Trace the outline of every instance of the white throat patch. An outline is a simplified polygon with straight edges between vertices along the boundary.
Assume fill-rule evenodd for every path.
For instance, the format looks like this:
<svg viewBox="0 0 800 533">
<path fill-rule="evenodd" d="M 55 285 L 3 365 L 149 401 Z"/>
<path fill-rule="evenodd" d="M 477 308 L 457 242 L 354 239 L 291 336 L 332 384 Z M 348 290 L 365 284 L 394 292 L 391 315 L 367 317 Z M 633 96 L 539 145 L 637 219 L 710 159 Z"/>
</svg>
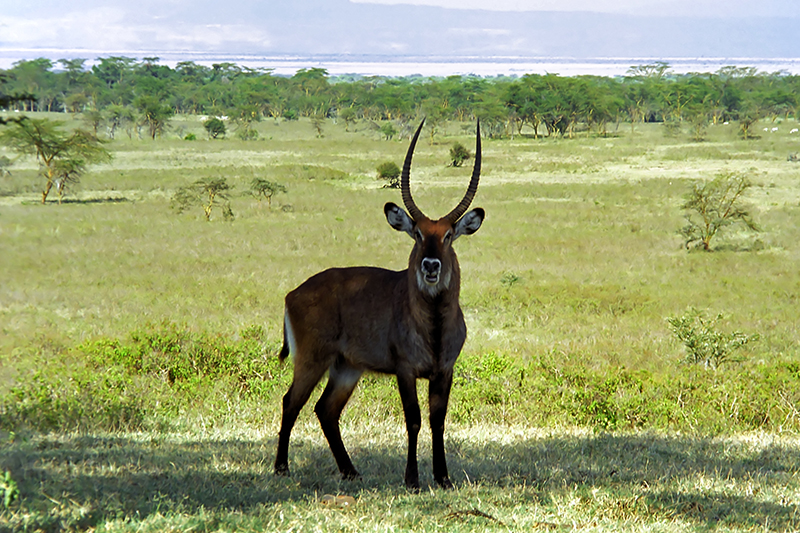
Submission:
<svg viewBox="0 0 800 533">
<path fill-rule="evenodd" d="M 416 279 L 418 287 L 420 291 L 431 296 L 435 296 L 442 291 L 448 289 L 451 281 L 451 275 L 449 272 L 443 275 L 440 273 L 437 283 L 431 284 L 426 281 L 421 269 L 416 269 Z"/>
</svg>

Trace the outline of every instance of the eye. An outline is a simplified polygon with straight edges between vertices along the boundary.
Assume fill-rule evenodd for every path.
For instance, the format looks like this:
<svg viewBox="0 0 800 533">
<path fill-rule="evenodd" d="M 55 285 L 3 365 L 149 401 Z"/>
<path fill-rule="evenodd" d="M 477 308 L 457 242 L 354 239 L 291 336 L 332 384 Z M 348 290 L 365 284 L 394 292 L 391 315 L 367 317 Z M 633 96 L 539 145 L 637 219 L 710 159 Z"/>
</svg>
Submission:
<svg viewBox="0 0 800 533">
<path fill-rule="evenodd" d="M 452 239 L 452 234 L 449 230 L 445 235 L 443 239 L 443 243 L 446 244 L 448 244 Z"/>
<path fill-rule="evenodd" d="M 422 242 L 424 238 L 422 233 L 420 229 L 417 228 L 415 232 L 416 239 L 420 242 Z"/>
</svg>

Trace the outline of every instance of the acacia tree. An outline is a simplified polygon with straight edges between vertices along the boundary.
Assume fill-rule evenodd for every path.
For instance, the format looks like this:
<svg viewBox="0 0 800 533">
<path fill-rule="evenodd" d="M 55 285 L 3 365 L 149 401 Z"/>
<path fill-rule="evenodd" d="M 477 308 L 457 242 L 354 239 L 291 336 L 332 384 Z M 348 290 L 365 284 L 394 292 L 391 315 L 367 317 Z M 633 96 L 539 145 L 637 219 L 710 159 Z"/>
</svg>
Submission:
<svg viewBox="0 0 800 533">
<path fill-rule="evenodd" d="M 110 138 L 114 140 L 117 130 L 121 128 L 128 132 L 128 138 L 132 138 L 132 127 L 136 120 L 135 112 L 131 107 L 112 104 L 105 108 L 104 114 L 108 127 L 107 131 Z"/>
<path fill-rule="evenodd" d="M 682 208 L 688 211 L 686 215 L 687 224 L 679 231 L 686 239 L 685 247 L 689 248 L 694 243 L 705 251 L 710 251 L 710 241 L 723 228 L 739 221 L 752 230 L 757 231 L 758 227 L 753 220 L 749 207 L 742 202 L 743 194 L 753 185 L 745 173 L 721 172 L 714 180 L 700 184 L 695 184 Z"/>
<path fill-rule="evenodd" d="M 11 77 L 4 72 L 0 71 L 0 109 L 8 109 L 11 105 L 19 102 L 23 102 L 28 100 L 35 99 L 33 95 L 21 93 L 9 94 L 8 95 L 6 87 Z M 4 125 L 8 123 L 20 122 L 21 118 L 12 118 L 0 116 L 0 125 Z"/>
<path fill-rule="evenodd" d="M 756 126 L 758 122 L 762 117 L 762 110 L 758 103 L 753 99 L 746 99 L 741 104 L 738 118 L 739 122 L 740 134 L 743 139 L 748 139 L 757 138 L 757 135 L 752 134 L 752 129 Z"/>
<path fill-rule="evenodd" d="M 91 133 L 80 129 L 69 132 L 61 130 L 62 122 L 24 117 L 8 126 L 0 135 L 1 142 L 20 154 L 34 155 L 39 163 L 42 175 L 46 181 L 42 194 L 42 203 L 44 204 L 52 188 L 56 187 L 60 203 L 66 190 L 67 186 L 78 183 L 89 164 L 110 160 L 111 154 L 102 146 L 103 142 Z"/>
<path fill-rule="evenodd" d="M 171 107 L 165 105 L 157 98 L 153 96 L 142 96 L 136 99 L 135 105 L 140 112 L 142 123 L 148 126 L 149 136 L 154 141 L 157 135 L 162 135 L 174 113 Z"/>
<path fill-rule="evenodd" d="M 325 122 L 325 114 L 317 112 L 311 115 L 310 119 L 312 125 L 317 132 L 317 137 L 321 139 L 324 135 L 323 131 L 323 127 Z"/>
<path fill-rule="evenodd" d="M 281 184 L 261 178 L 254 178 L 251 182 L 251 192 L 260 202 L 263 197 L 268 201 L 268 206 L 271 210 L 271 200 L 274 195 L 278 193 L 288 193 L 287 188 Z"/>
<path fill-rule="evenodd" d="M 181 213 L 193 205 L 201 204 L 206 220 L 210 222 L 213 209 L 218 205 L 218 200 L 226 200 L 222 205 L 223 217 L 227 220 L 232 220 L 234 216 L 230 205 L 228 193 L 232 188 L 225 178 L 202 178 L 191 185 L 178 189 L 175 193 L 172 199 L 172 207 L 179 213 Z"/>
<path fill-rule="evenodd" d="M 233 115 L 237 125 L 236 136 L 243 140 L 254 140 L 258 138 L 258 133 L 253 124 L 261 121 L 261 113 L 259 109 L 256 105 L 246 104 L 235 109 Z"/>
<path fill-rule="evenodd" d="M 356 119 L 357 114 L 355 109 L 351 107 L 345 107 L 347 108 L 340 109 L 338 114 L 339 118 L 343 120 L 345 124 L 345 131 L 348 132 L 350 124 L 354 123 Z"/>
<path fill-rule="evenodd" d="M 211 117 L 203 123 L 203 125 L 211 139 L 216 139 L 220 137 L 224 137 L 226 133 L 226 127 L 223 121 L 216 117 Z"/>
</svg>

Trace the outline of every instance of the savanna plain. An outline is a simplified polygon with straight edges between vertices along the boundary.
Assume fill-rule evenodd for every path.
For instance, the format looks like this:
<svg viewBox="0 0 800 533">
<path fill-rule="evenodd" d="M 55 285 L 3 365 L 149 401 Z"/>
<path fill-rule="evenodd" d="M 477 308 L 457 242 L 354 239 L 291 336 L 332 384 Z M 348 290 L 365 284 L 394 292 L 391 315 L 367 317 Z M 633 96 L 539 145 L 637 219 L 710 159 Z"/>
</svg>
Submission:
<svg viewBox="0 0 800 533">
<path fill-rule="evenodd" d="M 324 123 L 322 138 L 307 120 L 260 122 L 258 140 L 208 139 L 197 117 L 177 116 L 171 133 L 154 141 L 121 135 L 107 145 L 114 160 L 93 167 L 63 201 L 40 204 L 42 182 L 33 159 L 19 159 L 0 185 L 0 531 L 800 531 L 800 317 L 800 164 L 786 159 L 800 149 L 793 122 L 763 124 L 756 139 L 741 140 L 734 125 L 712 125 L 703 143 L 655 124 L 622 125 L 606 137 L 579 131 L 574 139 L 534 138 L 527 130 L 512 138 L 483 140 L 483 172 L 475 203 L 488 212 L 482 230 L 455 243 L 462 269 L 462 305 L 470 333 L 457 367 L 445 435 L 453 491 L 436 489 L 431 478 L 429 431 L 420 433 L 421 493 L 404 489 L 405 427 L 395 381 L 387 376 L 364 376 L 342 417 L 343 437 L 363 480 L 342 481 L 312 410 L 318 391 L 301 414 L 290 445 L 291 478 L 272 475 L 282 396 L 291 382 L 291 362 L 279 365 L 284 295 L 309 276 L 328 267 L 358 265 L 404 269 L 413 242 L 387 225 L 382 204 L 401 201 L 399 192 L 376 179 L 376 166 L 385 161 L 402 162 L 408 139 L 386 140 L 367 124 Z M 687 250 L 678 231 L 685 223 L 682 206 L 693 185 L 723 172 L 746 172 L 754 185 L 746 193 L 760 231 L 730 226 L 712 242 L 712 251 Z M 451 123 L 418 145 L 410 180 L 415 198 L 424 212 L 443 216 L 462 198 L 472 163 L 449 167 L 448 150 L 456 140 L 473 150 L 474 124 Z M 752 339 L 719 365 L 693 364 L 667 319 L 700 313 L 721 336 L 740 332 Z M 175 191 L 202 178 L 225 178 L 233 187 L 228 199 L 234 220 L 227 220 L 219 207 L 207 222 L 200 206 L 178 214 L 170 205 Z M 286 186 L 268 203 L 245 193 L 256 176 Z M 428 383 L 420 381 L 420 397 L 424 413 Z"/>
</svg>

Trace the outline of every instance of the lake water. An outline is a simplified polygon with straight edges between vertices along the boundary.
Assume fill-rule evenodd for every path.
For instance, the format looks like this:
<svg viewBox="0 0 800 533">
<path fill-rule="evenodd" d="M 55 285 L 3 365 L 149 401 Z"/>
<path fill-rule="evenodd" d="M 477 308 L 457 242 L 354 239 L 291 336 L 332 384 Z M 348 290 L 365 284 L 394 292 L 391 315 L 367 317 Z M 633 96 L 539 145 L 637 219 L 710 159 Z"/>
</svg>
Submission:
<svg viewBox="0 0 800 533">
<path fill-rule="evenodd" d="M 115 52 L 111 53 L 85 50 L 0 50 L 0 68 L 7 69 L 20 59 L 49 58 L 55 61 L 60 58 L 89 58 L 86 65 L 91 67 L 97 57 L 122 56 L 140 59 L 144 57 L 159 57 L 161 63 L 174 67 L 179 61 L 190 61 L 207 66 L 217 63 L 227 62 L 251 68 L 267 68 L 280 75 L 292 75 L 301 69 L 324 68 L 332 75 L 344 74 L 391 76 L 441 76 L 474 74 L 480 76 L 514 75 L 554 73 L 566 76 L 586 75 L 613 76 L 624 75 L 631 66 L 664 61 L 677 73 L 698 72 L 714 72 L 724 66 L 753 67 L 764 73 L 782 71 L 792 74 L 800 74 L 800 58 L 554 58 L 532 57 L 467 57 L 451 58 L 445 57 L 363 56 L 321 56 L 307 57 L 218 54 L 194 52 L 167 52 L 145 51 Z"/>
</svg>

